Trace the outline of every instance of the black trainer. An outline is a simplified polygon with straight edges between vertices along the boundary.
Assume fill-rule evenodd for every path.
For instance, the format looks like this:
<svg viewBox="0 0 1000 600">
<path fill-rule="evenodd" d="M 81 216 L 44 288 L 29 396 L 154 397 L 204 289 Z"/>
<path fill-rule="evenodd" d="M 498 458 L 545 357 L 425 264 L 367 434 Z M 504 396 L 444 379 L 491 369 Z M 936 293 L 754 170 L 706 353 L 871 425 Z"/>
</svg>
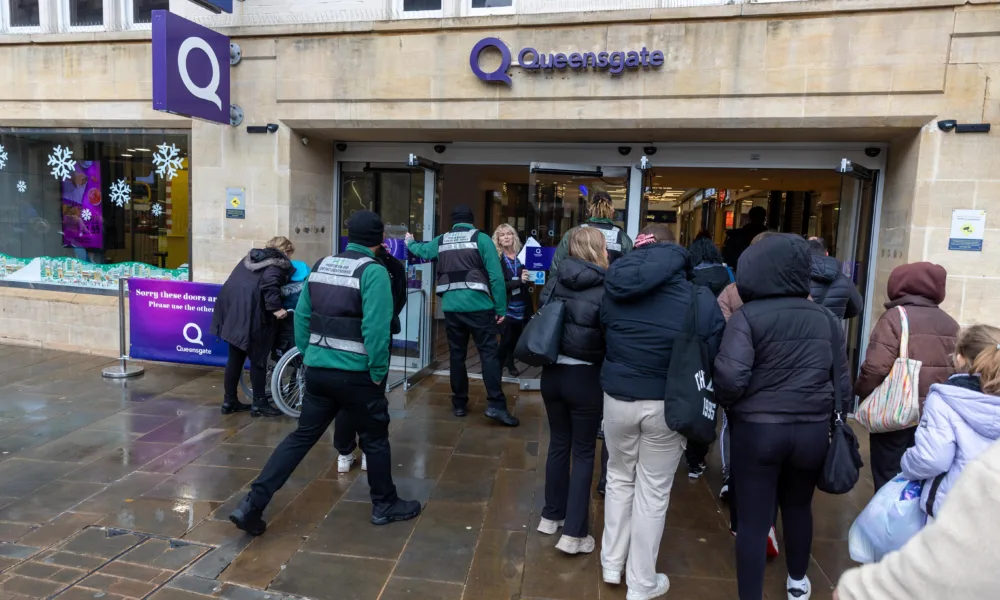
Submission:
<svg viewBox="0 0 1000 600">
<path fill-rule="evenodd" d="M 253 536 L 258 536 L 262 534 L 266 531 L 266 523 L 262 518 L 262 511 L 254 507 L 249 495 L 244 498 L 236 509 L 229 515 L 229 520 L 242 530 Z"/>
<path fill-rule="evenodd" d="M 507 370 L 511 377 L 516 378 L 518 378 L 520 374 L 519 370 L 514 366 L 512 365 L 507 367 Z"/>
<path fill-rule="evenodd" d="M 519 425 L 519 420 L 510 414 L 508 410 L 505 409 L 489 408 L 485 411 L 485 416 L 502 424 L 509 427 L 515 427 Z"/>
<path fill-rule="evenodd" d="M 704 472 L 706 468 L 706 464 L 703 462 L 695 465 L 689 465 L 688 475 L 689 479 L 699 479 Z"/>
<path fill-rule="evenodd" d="M 251 408 L 251 417 L 274 417 L 281 416 L 283 413 L 278 409 L 270 404 L 266 397 L 264 398 L 254 398 L 252 407 Z"/>
<path fill-rule="evenodd" d="M 730 498 L 730 479 L 727 475 L 723 480 L 722 486 L 720 491 L 719 498 L 721 501 L 728 502 Z"/>
<path fill-rule="evenodd" d="M 242 403 L 235 397 L 230 398 L 225 398 L 221 408 L 221 413 L 225 415 L 241 412 L 249 411 L 251 409 L 251 405 Z"/>
<path fill-rule="evenodd" d="M 371 521 L 373 525 L 386 525 L 393 522 L 410 520 L 418 516 L 421 512 L 422 508 L 420 502 L 413 500 L 403 500 L 398 498 L 392 503 L 386 503 L 378 504 L 373 506 Z"/>
<path fill-rule="evenodd" d="M 465 417 L 468 413 L 466 407 L 453 407 L 453 415 L 456 417 Z"/>
</svg>

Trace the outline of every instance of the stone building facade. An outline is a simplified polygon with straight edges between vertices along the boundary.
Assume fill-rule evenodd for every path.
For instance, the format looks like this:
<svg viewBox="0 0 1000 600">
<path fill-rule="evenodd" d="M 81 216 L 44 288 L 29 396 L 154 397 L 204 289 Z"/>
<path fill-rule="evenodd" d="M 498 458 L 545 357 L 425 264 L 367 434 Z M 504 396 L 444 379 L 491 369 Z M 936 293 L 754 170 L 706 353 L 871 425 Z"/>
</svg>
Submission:
<svg viewBox="0 0 1000 600">
<path fill-rule="evenodd" d="M 630 9 L 559 12 L 559 3 L 524 2 L 522 7 L 475 12 L 455 0 L 433 14 L 405 15 L 395 3 L 377 2 L 351 10 L 346 3 L 309 3 L 238 2 L 235 15 L 212 16 L 183 1 L 171 0 L 171 10 L 228 35 L 242 47 L 242 61 L 232 69 L 231 99 L 245 111 L 243 126 L 226 127 L 152 111 L 150 31 L 130 26 L 107 31 L 0 32 L 0 131 L 168 131 L 189 134 L 190 212 L 188 230 L 190 275 L 196 281 L 221 282 L 246 251 L 275 235 L 287 235 L 307 262 L 335 250 L 339 227 L 338 161 L 368 143 L 409 143 L 424 150 L 439 142 L 488 145 L 598 144 L 611 149 L 623 143 L 682 148 L 652 158 L 667 167 L 686 143 L 752 150 L 754 144 L 780 152 L 815 146 L 885 149 L 877 161 L 882 177 L 875 207 L 868 324 L 880 314 L 887 276 L 894 266 L 923 259 L 944 265 L 949 273 L 946 309 L 963 323 L 992 322 L 1000 307 L 1000 132 L 962 134 L 940 130 L 937 121 L 1000 125 L 1000 3 L 992 0 L 833 0 L 664 6 L 664 2 L 632 3 Z M 117 354 L 117 297 L 72 287 L 0 284 L 0 342 Z M 470 50 L 485 37 L 498 37 L 513 51 L 530 46 L 540 51 L 661 49 L 665 65 L 632 76 L 564 71 L 540 74 L 512 63 L 509 86 L 481 81 L 470 72 Z M 948 250 L 953 208 L 986 210 L 986 232 L 981 252 Z M 225 219 L 226 189 L 245 188 L 246 219 Z M 501 56 L 487 51 L 478 61 L 485 72 L 498 68 Z M 274 134 L 248 135 L 245 125 L 278 124 Z"/>
</svg>

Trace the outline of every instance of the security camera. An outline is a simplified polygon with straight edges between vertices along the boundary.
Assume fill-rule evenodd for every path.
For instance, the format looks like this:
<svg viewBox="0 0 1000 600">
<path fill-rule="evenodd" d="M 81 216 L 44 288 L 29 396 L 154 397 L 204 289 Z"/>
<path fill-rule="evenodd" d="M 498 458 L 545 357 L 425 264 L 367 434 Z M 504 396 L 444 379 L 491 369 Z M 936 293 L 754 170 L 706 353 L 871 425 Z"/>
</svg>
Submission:
<svg viewBox="0 0 1000 600">
<path fill-rule="evenodd" d="M 278 131 L 279 127 L 278 125 L 273 123 L 266 124 L 266 128 L 269 133 L 274 133 Z"/>
<path fill-rule="evenodd" d="M 619 146 L 617 149 L 620 155 L 625 156 L 631 153 L 631 147 L 627 146 Z"/>
<path fill-rule="evenodd" d="M 340 142 L 335 145 L 336 150 L 342 152 L 346 151 L 348 147 L 346 143 Z"/>
<path fill-rule="evenodd" d="M 301 143 L 305 146 L 308 146 L 309 142 L 309 139 L 306 137 L 304 135 L 301 139 Z"/>
<path fill-rule="evenodd" d="M 439 154 L 443 154 L 446 150 L 446 146 L 442 144 L 438 144 L 433 147 L 435 152 Z"/>
<path fill-rule="evenodd" d="M 644 146 L 643 150 L 645 154 L 650 156 L 655 154 L 657 152 L 657 148 L 654 146 Z"/>
<path fill-rule="evenodd" d="M 879 156 L 881 152 L 881 149 L 876 147 L 867 147 L 864 151 L 866 156 L 873 158 Z"/>
<path fill-rule="evenodd" d="M 956 120 L 942 120 L 937 123 L 940 130 L 944 132 L 949 132 L 955 129 L 958 124 Z"/>
</svg>

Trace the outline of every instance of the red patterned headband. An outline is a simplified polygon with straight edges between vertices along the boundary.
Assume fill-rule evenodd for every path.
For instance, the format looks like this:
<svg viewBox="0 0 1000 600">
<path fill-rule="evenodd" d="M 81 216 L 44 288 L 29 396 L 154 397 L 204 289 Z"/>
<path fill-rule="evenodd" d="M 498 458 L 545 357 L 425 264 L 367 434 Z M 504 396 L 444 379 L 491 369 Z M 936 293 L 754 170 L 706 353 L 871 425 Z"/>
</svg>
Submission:
<svg viewBox="0 0 1000 600">
<path fill-rule="evenodd" d="M 634 243 L 634 247 L 638 248 L 656 242 L 655 235 L 646 233 L 648 234 L 639 234 Z"/>
</svg>

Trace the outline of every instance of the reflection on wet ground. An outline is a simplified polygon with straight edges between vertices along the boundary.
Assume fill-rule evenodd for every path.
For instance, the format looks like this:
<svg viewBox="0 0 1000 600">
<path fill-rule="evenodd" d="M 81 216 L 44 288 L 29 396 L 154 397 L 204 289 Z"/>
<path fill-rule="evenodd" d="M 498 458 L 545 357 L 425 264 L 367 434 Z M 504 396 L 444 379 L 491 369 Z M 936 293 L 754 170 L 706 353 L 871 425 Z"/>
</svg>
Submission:
<svg viewBox="0 0 1000 600">
<path fill-rule="evenodd" d="M 348 474 L 338 474 L 331 434 L 314 449 L 267 509 L 268 534 L 252 540 L 225 520 L 274 448 L 294 426 L 292 419 L 251 420 L 248 414 L 220 415 L 221 372 L 168 365 L 147 365 L 146 375 L 124 384 L 101 380 L 104 359 L 45 350 L 0 346 L 0 598 L 152 598 L 159 600 L 318 598 L 371 600 L 574 599 L 624 598 L 625 589 L 600 582 L 599 553 L 569 558 L 553 548 L 557 540 L 534 531 L 542 507 L 548 430 L 540 394 L 507 388 L 513 412 L 521 418 L 521 428 L 504 430 L 481 417 L 486 398 L 480 382 L 472 382 L 470 416 L 462 420 L 451 416 L 448 381 L 433 377 L 408 392 L 391 392 L 393 473 L 401 495 L 426 502 L 425 513 L 415 521 L 383 527 L 370 526 L 367 479 L 357 466 Z M 675 483 L 658 563 L 673 583 L 668 598 L 718 600 L 736 598 L 733 541 L 727 529 L 727 510 L 716 499 L 721 480 L 714 451 L 705 478 L 690 482 L 682 466 Z M 814 558 L 810 567 L 815 599 L 831 598 L 831 583 L 850 565 L 846 541 L 849 526 L 873 491 L 867 478 L 847 497 L 816 496 Z M 784 598 L 785 569 L 780 559 L 767 567 L 767 598 Z M 598 543 L 603 522 L 601 497 L 594 494 L 592 523 Z"/>
</svg>

